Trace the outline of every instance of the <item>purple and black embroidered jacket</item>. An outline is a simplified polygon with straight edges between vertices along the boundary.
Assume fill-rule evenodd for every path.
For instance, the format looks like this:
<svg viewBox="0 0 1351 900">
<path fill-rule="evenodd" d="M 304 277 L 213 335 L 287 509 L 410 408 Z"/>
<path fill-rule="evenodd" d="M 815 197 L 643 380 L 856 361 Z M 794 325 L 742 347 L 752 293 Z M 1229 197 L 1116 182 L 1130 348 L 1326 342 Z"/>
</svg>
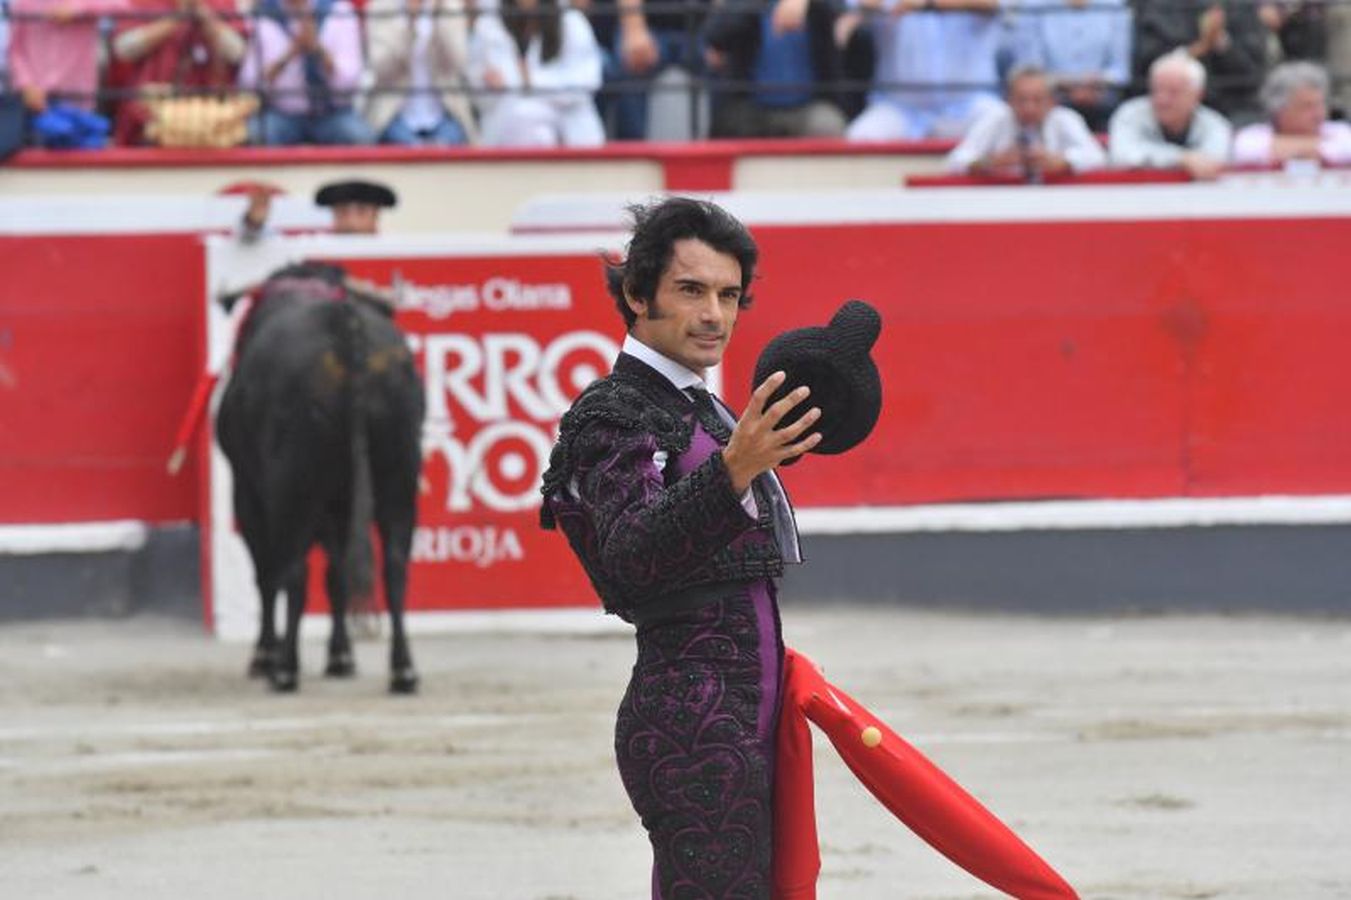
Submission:
<svg viewBox="0 0 1351 900">
<path fill-rule="evenodd" d="M 588 388 L 564 418 L 544 484 L 543 525 L 563 529 L 608 610 L 636 624 L 637 659 L 616 719 L 615 753 L 624 787 L 653 844 L 653 900 L 769 900 L 772 863 L 773 734 L 778 714 L 783 651 L 773 579 L 784 567 L 771 518 L 776 502 L 759 479 L 752 487 L 759 518 L 752 518 L 734 491 L 720 453 L 730 430 L 711 405 L 702 406 L 638 358 L 623 353 L 611 375 Z"/>
</svg>

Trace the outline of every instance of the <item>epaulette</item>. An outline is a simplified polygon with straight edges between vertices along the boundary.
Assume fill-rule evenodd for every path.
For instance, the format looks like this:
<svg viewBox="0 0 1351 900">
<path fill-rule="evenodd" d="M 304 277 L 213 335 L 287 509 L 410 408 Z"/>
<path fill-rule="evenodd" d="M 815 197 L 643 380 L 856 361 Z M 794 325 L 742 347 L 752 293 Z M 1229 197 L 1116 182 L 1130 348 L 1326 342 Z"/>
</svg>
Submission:
<svg viewBox="0 0 1351 900">
<path fill-rule="evenodd" d="M 558 438 L 551 452 L 549 466 L 542 477 L 541 492 L 546 499 L 567 485 L 573 475 L 576 462 L 574 444 L 594 424 L 602 424 L 621 431 L 642 433 L 652 435 L 659 448 L 674 457 L 689 448 L 693 429 L 692 421 L 661 405 L 661 398 L 653 396 L 633 384 L 612 376 L 595 381 L 587 387 L 561 419 Z M 549 505 L 546 501 L 541 509 L 540 521 L 543 528 L 551 529 L 555 526 Z"/>
</svg>

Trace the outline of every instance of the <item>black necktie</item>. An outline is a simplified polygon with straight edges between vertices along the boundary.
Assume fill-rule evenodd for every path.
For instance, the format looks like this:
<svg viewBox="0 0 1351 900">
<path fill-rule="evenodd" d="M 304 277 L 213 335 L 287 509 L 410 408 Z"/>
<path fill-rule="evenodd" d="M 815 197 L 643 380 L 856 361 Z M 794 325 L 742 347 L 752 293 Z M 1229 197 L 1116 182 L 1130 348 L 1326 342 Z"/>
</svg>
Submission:
<svg viewBox="0 0 1351 900">
<path fill-rule="evenodd" d="M 731 430 L 719 413 L 712 395 L 705 389 L 701 387 L 690 387 L 685 390 L 693 398 L 697 419 L 706 431 L 721 443 L 725 443 L 730 439 Z"/>
</svg>

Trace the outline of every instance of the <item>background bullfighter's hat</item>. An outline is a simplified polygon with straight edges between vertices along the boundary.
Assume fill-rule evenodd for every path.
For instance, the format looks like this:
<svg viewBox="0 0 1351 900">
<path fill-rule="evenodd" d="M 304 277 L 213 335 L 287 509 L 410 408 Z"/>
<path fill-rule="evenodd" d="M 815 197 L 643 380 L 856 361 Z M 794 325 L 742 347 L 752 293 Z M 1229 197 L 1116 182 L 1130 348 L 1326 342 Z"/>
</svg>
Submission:
<svg viewBox="0 0 1351 900">
<path fill-rule="evenodd" d="M 273 183 L 257 180 L 242 180 L 227 184 L 216 191 L 218 196 L 249 196 L 257 193 L 261 193 L 271 196 L 282 195 L 286 193 L 285 189 Z"/>
<path fill-rule="evenodd" d="M 787 375 L 785 382 L 770 398 L 772 404 L 793 389 L 805 383 L 811 390 L 810 398 L 784 417 L 779 427 L 789 425 L 815 405 L 823 411 L 814 429 L 822 434 L 822 439 L 810 452 L 829 454 L 842 453 L 863 441 L 873 429 L 880 415 L 882 395 L 880 375 L 869 353 L 881 332 L 881 316 L 871 305 L 859 300 L 849 300 L 840 307 L 826 326 L 795 329 L 777 336 L 763 350 L 756 365 L 753 385 L 759 385 L 773 373 L 782 369 Z"/>
<path fill-rule="evenodd" d="M 397 197 L 393 190 L 383 184 L 362 180 L 345 180 L 324 185 L 316 192 L 314 203 L 319 206 L 328 207 L 346 203 L 362 203 L 382 207 L 394 207 L 397 203 Z"/>
</svg>

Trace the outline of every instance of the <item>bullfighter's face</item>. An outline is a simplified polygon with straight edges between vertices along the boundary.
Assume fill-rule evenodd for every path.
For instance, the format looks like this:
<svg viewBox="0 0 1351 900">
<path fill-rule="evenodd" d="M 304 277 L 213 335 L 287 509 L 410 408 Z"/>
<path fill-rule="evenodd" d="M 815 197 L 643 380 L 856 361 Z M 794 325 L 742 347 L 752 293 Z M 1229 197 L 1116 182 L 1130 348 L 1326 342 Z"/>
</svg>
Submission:
<svg viewBox="0 0 1351 900">
<path fill-rule="evenodd" d="M 378 233 L 381 208 L 375 204 L 360 202 L 345 202 L 332 205 L 333 233 L 340 234 L 372 235 Z"/>
<path fill-rule="evenodd" d="M 718 251 L 698 239 L 688 238 L 674 242 L 671 260 L 661 277 L 654 297 L 649 302 L 629 295 L 626 300 L 637 316 L 631 331 L 638 340 L 667 357 L 700 374 L 720 362 L 734 329 L 742 293 L 740 264 L 735 257 Z"/>
</svg>

